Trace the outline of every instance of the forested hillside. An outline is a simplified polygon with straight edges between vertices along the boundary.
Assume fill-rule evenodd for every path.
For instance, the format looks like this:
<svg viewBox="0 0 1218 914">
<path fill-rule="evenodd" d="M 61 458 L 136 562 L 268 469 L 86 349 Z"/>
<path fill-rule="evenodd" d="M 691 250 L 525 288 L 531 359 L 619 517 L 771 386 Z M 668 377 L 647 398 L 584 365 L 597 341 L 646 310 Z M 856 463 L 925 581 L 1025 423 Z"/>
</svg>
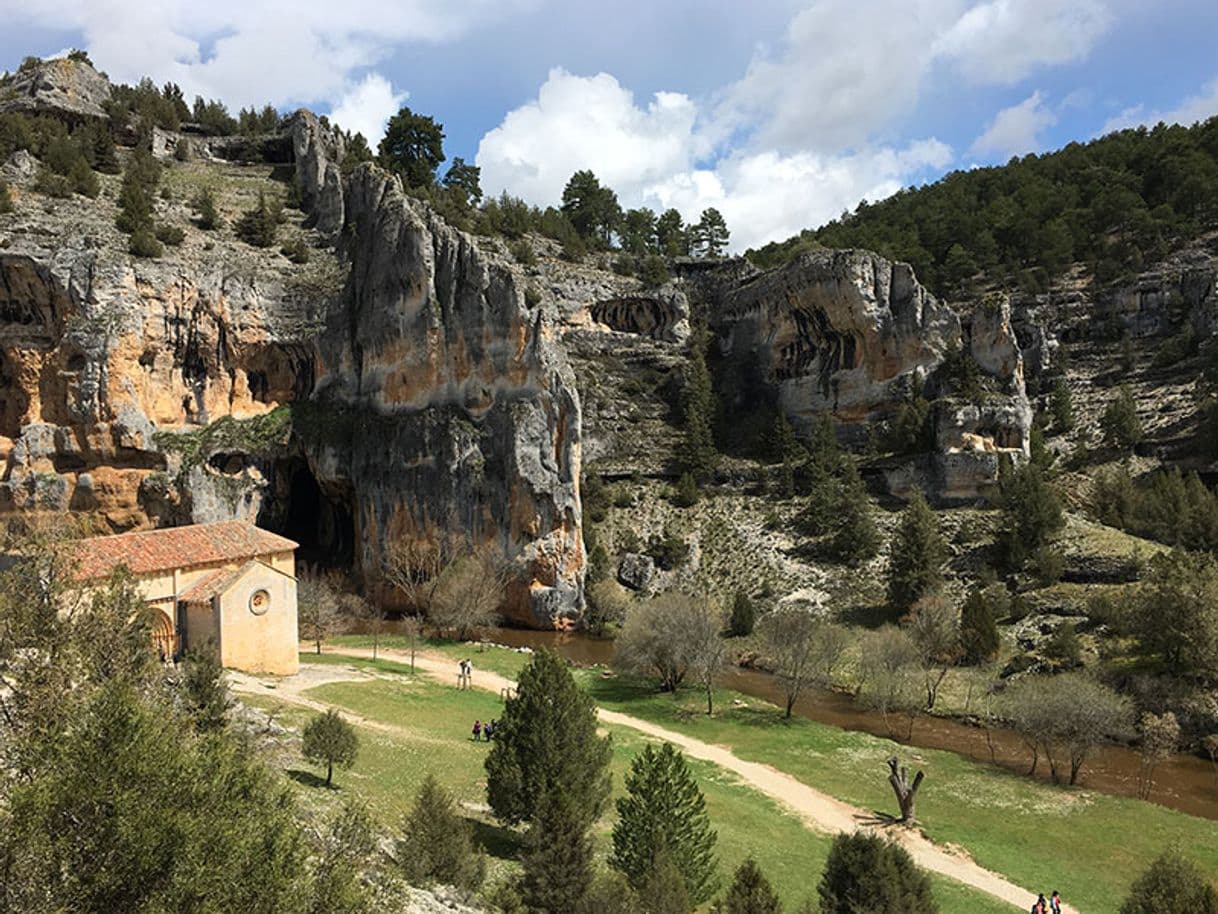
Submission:
<svg viewBox="0 0 1218 914">
<path fill-rule="evenodd" d="M 749 252 L 748 257 L 762 267 L 782 264 L 812 246 L 865 248 L 913 265 L 920 280 L 940 295 L 967 295 L 979 274 L 1008 285 L 1017 283 L 1028 291 L 1039 291 L 1075 261 L 1087 264 L 1098 284 L 1129 277 L 1193 237 L 1218 224 L 1218 117 L 1190 127 L 1168 126 L 1123 130 L 1085 144 L 1073 143 L 1054 153 L 1013 159 L 1006 165 L 954 172 L 927 186 L 906 189 L 879 203 L 861 202 L 855 210 L 824 226 Z"/>
</svg>

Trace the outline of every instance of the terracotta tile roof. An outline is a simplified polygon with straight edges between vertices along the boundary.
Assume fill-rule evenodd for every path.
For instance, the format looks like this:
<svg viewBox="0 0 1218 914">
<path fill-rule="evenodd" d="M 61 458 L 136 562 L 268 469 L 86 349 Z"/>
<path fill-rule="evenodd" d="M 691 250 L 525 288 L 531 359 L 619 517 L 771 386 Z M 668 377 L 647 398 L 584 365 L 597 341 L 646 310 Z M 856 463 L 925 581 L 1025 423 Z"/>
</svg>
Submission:
<svg viewBox="0 0 1218 914">
<path fill-rule="evenodd" d="M 216 596 L 224 593 L 231 587 L 249 570 L 255 565 L 262 564 L 255 560 L 251 560 L 234 569 L 219 569 L 206 575 L 179 595 L 179 601 L 189 603 L 206 603 Z"/>
<path fill-rule="evenodd" d="M 226 561 L 234 561 L 294 550 L 298 544 L 286 538 L 261 529 L 248 522 L 236 520 L 135 532 L 84 539 L 77 544 L 78 575 L 85 580 L 104 576 L 121 563 L 137 575 Z"/>
</svg>

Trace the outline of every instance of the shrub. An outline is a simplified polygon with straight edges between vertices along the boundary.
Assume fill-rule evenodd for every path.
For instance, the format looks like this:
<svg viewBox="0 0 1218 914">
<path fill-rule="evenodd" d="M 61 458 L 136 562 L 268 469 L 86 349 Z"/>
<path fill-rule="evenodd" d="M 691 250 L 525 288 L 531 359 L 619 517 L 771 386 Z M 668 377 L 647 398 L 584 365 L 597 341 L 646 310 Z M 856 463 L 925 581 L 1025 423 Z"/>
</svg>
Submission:
<svg viewBox="0 0 1218 914">
<path fill-rule="evenodd" d="M 1137 413 L 1135 400 L 1129 388 L 1123 385 L 1119 390 L 1117 396 L 1109 403 L 1101 417 L 1100 422 L 1104 443 L 1109 447 L 1123 454 L 1131 453 L 1143 437 L 1143 430 Z"/>
<path fill-rule="evenodd" d="M 731 635 L 737 637 L 750 635 L 753 631 L 756 623 L 756 607 L 748 594 L 743 591 L 737 591 L 733 601 L 729 624 L 729 631 Z"/>
<path fill-rule="evenodd" d="M 636 267 L 635 258 L 627 254 L 620 254 L 612 260 L 611 265 L 612 270 L 615 274 L 623 276 L 633 276 L 636 272 Z"/>
<path fill-rule="evenodd" d="M 0 214 L 11 213 L 14 209 L 14 204 L 10 188 L 7 182 L 0 178 Z"/>
<path fill-rule="evenodd" d="M 116 220 L 117 227 L 122 231 L 133 234 L 141 229 L 152 232 L 154 205 L 154 194 L 162 172 L 160 166 L 147 150 L 141 149 L 135 152 L 129 160 L 125 169 L 119 196 L 119 214 Z"/>
<path fill-rule="evenodd" d="M 39 171 L 34 186 L 35 190 L 48 196 L 60 199 L 65 199 L 71 196 L 73 192 L 73 186 L 71 181 L 68 177 L 58 174 L 43 164 Z"/>
<path fill-rule="evenodd" d="M 1054 430 L 1062 433 L 1071 431 L 1075 424 L 1075 417 L 1072 397 L 1069 386 L 1065 379 L 1059 377 L 1054 383 L 1050 397 L 1049 411 L 1053 421 Z"/>
<path fill-rule="evenodd" d="M 281 207 L 277 201 L 268 202 L 266 192 L 260 190 L 257 204 L 241 216 L 233 229 L 241 240 L 253 246 L 265 248 L 273 246 L 276 239 L 281 212 Z"/>
<path fill-rule="evenodd" d="M 776 893 L 754 860 L 750 857 L 736 870 L 733 882 L 723 900 L 713 909 L 720 914 L 781 914 L 781 903 Z"/>
<path fill-rule="evenodd" d="M 281 248 L 281 254 L 286 257 L 293 263 L 302 265 L 308 263 L 310 256 L 310 249 L 304 237 L 300 235 L 296 235 L 288 244 Z"/>
<path fill-rule="evenodd" d="M 532 246 L 526 238 L 519 238 L 511 244 L 509 250 L 514 260 L 518 263 L 524 266 L 534 266 L 536 263 L 536 257 Z"/>
<path fill-rule="evenodd" d="M 404 817 L 401 834 L 396 841 L 396 856 L 408 881 L 419 886 L 440 883 L 472 891 L 481 885 L 485 872 L 485 858 L 475 847 L 469 823 L 459 815 L 453 798 L 439 784 L 433 775 L 429 774 L 420 787 L 411 810 Z"/>
<path fill-rule="evenodd" d="M 682 474 L 679 480 L 672 499 L 673 504 L 679 507 L 686 508 L 691 507 L 699 501 L 699 492 L 696 482 L 691 474 L 687 472 Z"/>
<path fill-rule="evenodd" d="M 676 531 L 670 528 L 666 528 L 662 536 L 653 535 L 648 541 L 647 552 L 662 570 L 672 570 L 682 565 L 687 561 L 690 551 L 690 546 Z"/>
<path fill-rule="evenodd" d="M 855 914 L 864 910 L 869 914 L 904 914 L 915 911 L 921 914 L 935 914 L 939 909 L 932 893 L 930 879 L 914 863 L 908 852 L 900 845 L 862 831 L 837 836 L 833 842 L 818 889 L 821 914 Z"/>
<path fill-rule="evenodd" d="M 143 258 L 156 258 L 161 256 L 164 252 L 163 246 L 152 231 L 144 227 L 136 229 L 132 234 L 129 243 L 129 251 L 132 255 Z"/>
<path fill-rule="evenodd" d="M 1193 862 L 1182 855 L 1179 850 L 1174 848 L 1162 853 L 1134 883 L 1126 900 L 1120 910 L 1120 914 L 1140 914 L 1150 908 L 1157 914 L 1218 914 L 1218 891 Z"/>
<path fill-rule="evenodd" d="M 155 238 L 164 244 L 172 246 L 178 246 L 184 241 L 185 233 L 181 227 L 162 223 L 156 227 L 155 234 Z"/>
<path fill-rule="evenodd" d="M 1079 666 L 1081 662 L 1081 644 L 1073 624 L 1069 622 L 1063 622 L 1056 630 L 1044 647 L 1045 656 L 1066 668 L 1073 668 Z"/>
<path fill-rule="evenodd" d="M 525 288 L 524 297 L 526 306 L 531 309 L 536 307 L 541 303 L 542 297 L 540 290 L 534 285 L 530 285 Z"/>
<path fill-rule="evenodd" d="M 74 192 L 92 199 L 97 197 L 100 192 L 100 183 L 96 174 L 83 157 L 78 156 L 68 172 L 67 178 L 71 185 Z"/>
<path fill-rule="evenodd" d="M 638 277 L 646 288 L 651 288 L 662 286 L 669 280 L 670 276 L 667 264 L 663 257 L 653 254 L 643 258 L 639 271 Z"/>
<path fill-rule="evenodd" d="M 193 205 L 199 214 L 198 224 L 200 228 L 209 231 L 219 228 L 223 223 L 218 211 L 215 190 L 210 187 L 205 187 L 200 192 Z"/>
<path fill-rule="evenodd" d="M 358 737 L 353 727 L 336 711 L 332 709 L 312 719 L 303 731 L 302 752 L 307 760 L 327 766 L 326 786 L 331 786 L 334 765 L 349 768 L 353 765 L 358 749 Z"/>
<path fill-rule="evenodd" d="M 1001 614 L 1005 615 L 1006 608 L 1003 603 L 1009 604 L 1005 589 L 996 584 L 984 589 L 975 589 L 968 595 L 962 608 L 960 627 L 960 638 L 966 664 L 979 664 L 994 659 L 1000 647 L 1000 637 L 996 622 L 1001 608 Z"/>
<path fill-rule="evenodd" d="M 176 161 L 184 163 L 190 161 L 192 157 L 192 151 L 190 143 L 184 136 L 177 141 L 174 151 L 174 157 Z"/>
<path fill-rule="evenodd" d="M 1033 556 L 1033 567 L 1037 582 L 1043 586 L 1049 586 L 1059 581 L 1064 573 L 1065 563 L 1064 557 L 1060 551 L 1050 546 L 1046 545 L 1040 547 Z"/>
</svg>

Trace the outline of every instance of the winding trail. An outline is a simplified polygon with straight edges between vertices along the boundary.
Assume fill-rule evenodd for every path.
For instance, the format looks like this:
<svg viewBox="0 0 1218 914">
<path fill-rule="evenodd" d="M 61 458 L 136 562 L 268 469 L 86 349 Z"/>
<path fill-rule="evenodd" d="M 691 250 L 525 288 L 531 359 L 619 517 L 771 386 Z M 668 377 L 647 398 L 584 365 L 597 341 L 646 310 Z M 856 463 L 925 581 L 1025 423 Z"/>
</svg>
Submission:
<svg viewBox="0 0 1218 914">
<path fill-rule="evenodd" d="M 606 724 L 628 728 L 678 747 L 688 756 L 710 762 L 737 775 L 744 783 L 780 804 L 813 830 L 830 835 L 877 828 L 875 815 L 824 793 L 771 766 L 743 759 L 726 747 L 714 745 L 621 712 L 598 708 L 599 719 Z M 977 864 L 965 853 L 939 846 L 914 829 L 892 829 L 885 832 L 904 846 L 920 867 L 983 892 L 1023 910 L 1028 910 L 1038 895 Z M 231 673 L 236 690 L 277 696 L 286 701 L 322 711 L 329 706 L 304 696 L 303 691 L 326 682 L 353 679 L 351 673 L 338 668 L 306 668 L 317 672 L 279 681 L 275 689 L 262 688 L 259 678 Z M 415 668 L 438 680 L 456 684 L 456 664 L 449 657 L 418 651 L 415 660 Z M 498 693 L 516 689 L 515 681 L 488 670 L 476 669 L 473 676 L 473 687 Z M 346 648 L 325 649 L 326 653 L 368 659 L 371 649 Z M 377 656 L 400 663 L 410 663 L 407 651 L 380 649 Z M 393 726 L 351 715 L 353 719 L 378 729 L 391 730 Z M 1081 914 L 1074 906 L 1062 905 L 1064 914 Z"/>
</svg>

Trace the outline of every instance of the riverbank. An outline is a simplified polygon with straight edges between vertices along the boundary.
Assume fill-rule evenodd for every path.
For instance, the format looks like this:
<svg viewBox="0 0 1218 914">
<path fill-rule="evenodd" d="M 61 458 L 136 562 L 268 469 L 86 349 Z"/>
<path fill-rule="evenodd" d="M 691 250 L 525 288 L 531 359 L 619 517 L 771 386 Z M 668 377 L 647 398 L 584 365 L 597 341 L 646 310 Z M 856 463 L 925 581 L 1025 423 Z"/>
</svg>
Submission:
<svg viewBox="0 0 1218 914">
<path fill-rule="evenodd" d="M 956 753 L 982 765 L 991 765 L 1032 782 L 1048 782 L 1048 765 L 1041 765 L 1036 778 L 1028 777 L 1029 757 L 1022 740 L 1012 731 L 1000 728 L 983 729 L 951 716 L 922 714 L 915 723 L 908 747 Z M 1151 801 L 1179 812 L 1218 821 L 1218 767 L 1193 755 L 1179 754 L 1158 766 Z M 613 642 L 574 633 L 544 632 L 514 629 L 496 629 L 488 633 L 488 640 L 512 648 L 551 648 L 580 667 L 610 667 L 613 657 Z M 847 694 L 808 688 L 793 710 L 805 720 L 886 739 L 888 726 L 880 715 L 858 706 Z M 1125 746 L 1107 745 L 1094 749 L 1083 772 L 1083 787 L 1117 797 L 1138 798 L 1140 754 Z M 418 644 L 456 659 L 469 655 L 479 665 L 513 677 L 527 658 L 510 650 L 495 651 L 480 643 L 421 638 Z M 771 675 L 762 671 L 732 668 L 720 680 L 724 690 L 774 705 L 782 704 L 781 688 Z M 367 635 L 344 635 L 330 640 L 332 644 L 354 647 L 371 647 L 372 637 Z M 409 641 L 401 635 L 383 635 L 380 642 L 388 648 L 408 649 Z"/>
</svg>

